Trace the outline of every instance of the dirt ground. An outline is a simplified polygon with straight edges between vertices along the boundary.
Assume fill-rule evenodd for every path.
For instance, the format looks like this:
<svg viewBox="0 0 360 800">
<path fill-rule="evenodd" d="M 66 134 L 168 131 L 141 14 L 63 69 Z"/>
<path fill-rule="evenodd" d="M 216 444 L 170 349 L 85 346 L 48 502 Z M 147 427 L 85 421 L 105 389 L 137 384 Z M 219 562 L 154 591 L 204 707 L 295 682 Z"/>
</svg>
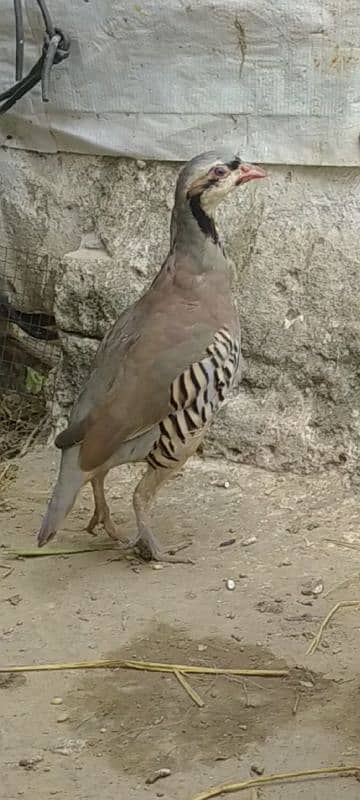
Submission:
<svg viewBox="0 0 360 800">
<path fill-rule="evenodd" d="M 318 653 L 305 655 L 312 635 L 336 601 L 359 597 L 360 553 L 324 541 L 327 537 L 357 542 L 360 519 L 359 499 L 336 472 L 319 477 L 278 476 L 251 468 L 195 459 L 160 495 L 154 513 L 154 526 L 164 547 L 188 539 L 195 566 L 167 565 L 157 568 L 111 551 L 11 561 L 12 573 L 0 568 L 0 629 L 1 665 L 124 657 L 133 659 L 229 667 L 289 668 L 288 678 L 256 679 L 192 676 L 191 682 L 206 704 L 199 710 L 173 676 L 122 670 L 41 673 L 0 676 L 1 799 L 48 800 L 53 797 L 67 800 L 189 800 L 214 784 L 244 780 L 257 770 L 269 773 L 360 762 L 360 613 L 355 609 L 340 612 L 328 629 Z M 4 490 L 0 504 L 0 564 L 10 564 L 5 547 L 35 548 L 35 534 L 56 470 L 55 451 L 38 446 L 21 460 L 16 479 Z M 354 800 L 360 796 L 360 783 L 353 777 L 265 788 L 255 795 L 266 800 Z M 138 469 L 124 467 L 109 477 L 109 494 L 114 514 L 128 536 L 135 530 L 130 500 Z M 82 530 L 91 514 L 91 494 L 86 490 L 53 546 L 82 545 L 94 539 Z M 145 782 L 163 767 L 172 774 L 150 785 Z M 323 583 L 324 591 L 315 596 L 308 592 Z M 233 592 L 225 587 L 229 577 L 236 583 Z M 254 792 L 233 796 L 254 800 Z M 332 589 L 349 578 L 347 587 Z"/>
</svg>

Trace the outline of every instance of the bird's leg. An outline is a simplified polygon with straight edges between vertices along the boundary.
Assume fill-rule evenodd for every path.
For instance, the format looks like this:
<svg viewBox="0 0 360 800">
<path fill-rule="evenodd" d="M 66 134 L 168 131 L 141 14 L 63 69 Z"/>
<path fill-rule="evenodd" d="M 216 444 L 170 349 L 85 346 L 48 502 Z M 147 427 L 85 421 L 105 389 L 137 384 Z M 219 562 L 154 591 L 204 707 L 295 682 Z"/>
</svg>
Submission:
<svg viewBox="0 0 360 800">
<path fill-rule="evenodd" d="M 109 508 L 106 501 L 104 489 L 104 480 L 105 476 L 103 474 L 93 477 L 91 481 L 93 490 L 95 506 L 94 513 L 86 529 L 91 533 L 98 524 L 102 524 L 106 532 L 110 537 L 112 539 L 118 540 L 119 536 L 116 527 L 111 518 Z"/>
<path fill-rule="evenodd" d="M 149 527 L 148 522 L 148 517 L 151 505 L 154 499 L 156 491 L 167 481 L 174 477 L 186 459 L 174 469 L 164 468 L 159 468 L 155 469 L 150 465 L 135 490 L 133 500 L 134 509 L 136 517 L 138 532 L 134 541 L 129 544 L 129 548 L 136 546 L 142 556 L 148 560 L 152 560 L 173 563 L 193 563 L 191 560 L 169 555 L 163 555 L 154 536 Z"/>
</svg>

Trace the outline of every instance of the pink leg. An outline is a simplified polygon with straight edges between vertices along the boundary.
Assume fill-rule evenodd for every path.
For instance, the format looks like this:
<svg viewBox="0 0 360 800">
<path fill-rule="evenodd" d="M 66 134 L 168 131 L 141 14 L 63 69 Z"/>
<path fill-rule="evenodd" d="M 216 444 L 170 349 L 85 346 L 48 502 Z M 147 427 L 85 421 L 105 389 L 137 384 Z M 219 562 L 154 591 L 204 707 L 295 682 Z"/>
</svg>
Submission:
<svg viewBox="0 0 360 800">
<path fill-rule="evenodd" d="M 104 481 L 105 475 L 100 475 L 94 477 L 91 481 L 94 496 L 95 508 L 94 513 L 86 529 L 91 533 L 93 533 L 95 527 L 99 524 L 103 525 L 104 529 L 111 539 L 118 540 L 119 538 L 119 534 L 111 518 L 109 508 L 106 501 L 104 489 Z"/>
</svg>

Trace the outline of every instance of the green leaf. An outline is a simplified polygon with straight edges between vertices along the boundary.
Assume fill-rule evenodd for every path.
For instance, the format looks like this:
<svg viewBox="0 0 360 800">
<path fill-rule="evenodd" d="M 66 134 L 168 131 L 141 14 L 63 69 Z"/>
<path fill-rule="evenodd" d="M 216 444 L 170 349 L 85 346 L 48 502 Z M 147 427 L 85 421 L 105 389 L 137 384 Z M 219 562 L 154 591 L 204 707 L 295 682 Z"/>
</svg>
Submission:
<svg viewBox="0 0 360 800">
<path fill-rule="evenodd" d="M 26 367 L 26 378 L 25 383 L 26 391 L 32 394 L 38 394 L 42 391 L 44 384 L 45 380 L 45 376 L 39 373 L 35 370 L 30 367 Z"/>
</svg>

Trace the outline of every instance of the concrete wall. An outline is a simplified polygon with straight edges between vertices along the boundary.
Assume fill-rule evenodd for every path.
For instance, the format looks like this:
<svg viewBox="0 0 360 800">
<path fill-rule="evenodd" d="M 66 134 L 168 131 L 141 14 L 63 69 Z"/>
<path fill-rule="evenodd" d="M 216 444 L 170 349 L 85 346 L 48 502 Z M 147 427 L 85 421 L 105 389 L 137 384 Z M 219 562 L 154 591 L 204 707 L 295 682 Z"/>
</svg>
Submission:
<svg viewBox="0 0 360 800">
<path fill-rule="evenodd" d="M 356 473 L 360 440 L 360 170 L 328 168 L 289 168 L 269 166 L 269 179 L 243 189 L 219 210 L 219 224 L 234 271 L 234 291 L 238 300 L 243 332 L 243 351 L 246 367 L 241 390 L 217 419 L 204 451 L 272 469 L 308 471 L 335 464 L 352 473 Z M 60 426 L 96 347 L 96 342 L 119 312 L 147 286 L 167 252 L 169 217 L 178 166 L 72 155 L 45 156 L 6 149 L 0 150 L 0 221 L 1 243 L 24 250 L 53 256 L 46 306 L 54 305 L 64 350 L 63 368 L 57 384 L 54 414 Z M 28 274 L 19 268 L 14 291 L 19 291 Z"/>
</svg>

